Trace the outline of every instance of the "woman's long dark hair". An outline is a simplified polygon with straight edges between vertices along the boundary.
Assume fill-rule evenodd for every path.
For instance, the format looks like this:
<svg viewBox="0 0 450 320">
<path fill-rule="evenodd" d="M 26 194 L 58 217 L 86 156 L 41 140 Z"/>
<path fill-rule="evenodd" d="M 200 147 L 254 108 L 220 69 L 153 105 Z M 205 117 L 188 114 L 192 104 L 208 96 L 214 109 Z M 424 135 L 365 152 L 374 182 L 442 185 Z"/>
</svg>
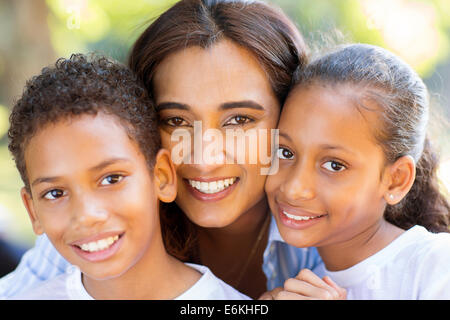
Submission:
<svg viewBox="0 0 450 320">
<path fill-rule="evenodd" d="M 286 15 L 279 10 L 260 1 L 230 0 L 181 0 L 165 12 L 148 27 L 139 38 L 134 45 L 129 56 L 129 65 L 152 95 L 153 79 L 157 67 L 165 58 L 171 54 L 193 46 L 208 48 L 222 39 L 228 39 L 250 51 L 258 60 L 268 77 L 274 93 L 282 104 L 287 95 L 291 82 L 293 73 L 297 67 L 305 65 L 307 48 L 300 33 Z M 163 235 L 167 250 L 173 255 L 184 261 L 193 260 L 193 247 L 195 250 L 195 227 L 174 203 L 164 206 L 161 213 Z"/>
<path fill-rule="evenodd" d="M 416 176 L 413 186 L 405 198 L 399 204 L 386 206 L 384 214 L 385 219 L 403 229 L 408 229 L 415 225 L 421 225 L 433 232 L 449 232 L 450 216 L 450 206 L 444 195 L 440 192 L 436 174 L 438 162 L 438 157 L 427 137 L 427 125 L 429 114 L 429 95 L 425 84 L 412 68 L 388 51 L 379 47 L 363 44 L 341 45 L 334 50 L 314 59 L 305 67 L 298 70 L 294 77 L 294 85 L 305 86 L 315 84 L 323 84 L 334 86 L 345 84 L 354 85 L 360 98 L 359 105 L 363 107 L 361 99 L 370 99 L 380 106 L 381 127 L 373 134 L 384 151 L 387 163 L 393 163 L 402 156 L 409 155 L 414 158 L 416 166 Z"/>
</svg>

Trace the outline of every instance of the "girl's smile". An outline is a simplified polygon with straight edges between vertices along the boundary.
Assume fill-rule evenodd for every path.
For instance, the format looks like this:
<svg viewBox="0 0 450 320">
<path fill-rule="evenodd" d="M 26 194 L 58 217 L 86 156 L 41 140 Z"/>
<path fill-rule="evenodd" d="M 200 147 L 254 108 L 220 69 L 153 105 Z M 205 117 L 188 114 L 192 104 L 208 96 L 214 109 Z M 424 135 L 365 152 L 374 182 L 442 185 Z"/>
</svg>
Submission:
<svg viewBox="0 0 450 320">
<path fill-rule="evenodd" d="M 280 138 L 280 146 L 277 153 L 280 160 L 278 173 L 268 177 L 266 187 L 269 203 L 283 238 L 289 243 L 298 247 L 317 246 L 321 254 L 329 245 L 334 246 L 339 243 L 347 247 L 356 245 L 357 239 L 368 239 L 363 234 L 370 234 L 378 229 L 380 219 L 383 219 L 385 186 L 384 178 L 385 162 L 383 151 L 373 138 L 371 125 L 377 124 L 376 113 L 362 108 L 358 108 L 346 87 L 325 87 L 312 85 L 307 87 L 295 89 L 287 99 L 279 122 Z M 337 252 L 335 248 L 329 251 Z"/>
</svg>

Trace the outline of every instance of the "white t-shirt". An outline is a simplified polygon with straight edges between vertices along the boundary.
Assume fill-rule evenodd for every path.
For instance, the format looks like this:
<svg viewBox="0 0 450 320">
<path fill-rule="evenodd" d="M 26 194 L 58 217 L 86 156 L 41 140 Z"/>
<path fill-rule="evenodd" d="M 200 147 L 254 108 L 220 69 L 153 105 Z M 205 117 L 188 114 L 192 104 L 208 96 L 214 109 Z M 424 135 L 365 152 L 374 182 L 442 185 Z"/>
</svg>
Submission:
<svg viewBox="0 0 450 320">
<path fill-rule="evenodd" d="M 86 290 L 82 282 L 82 276 L 79 268 L 73 266 L 67 270 L 67 272 L 45 282 L 21 294 L 14 296 L 12 300 L 94 300 Z M 250 300 L 249 297 L 239 292 L 215 276 L 208 267 L 195 264 L 187 263 L 185 264 L 199 271 L 203 275 L 195 284 L 182 294 L 175 298 L 175 300 Z"/>
<path fill-rule="evenodd" d="M 333 272 L 329 271 L 323 266 L 315 272 L 321 276 L 327 275 L 339 285 L 347 290 L 347 299 L 377 300 L 444 299 L 450 299 L 450 233 L 432 233 L 420 226 L 414 226 L 403 233 L 386 247 L 363 261 L 345 270 Z"/>
</svg>

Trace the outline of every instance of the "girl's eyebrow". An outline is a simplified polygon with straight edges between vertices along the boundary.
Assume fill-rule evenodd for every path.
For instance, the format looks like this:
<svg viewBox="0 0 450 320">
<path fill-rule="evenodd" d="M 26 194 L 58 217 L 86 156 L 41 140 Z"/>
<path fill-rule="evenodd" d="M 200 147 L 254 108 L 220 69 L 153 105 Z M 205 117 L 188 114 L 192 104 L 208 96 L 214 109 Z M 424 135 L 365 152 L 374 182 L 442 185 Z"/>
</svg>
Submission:
<svg viewBox="0 0 450 320">
<path fill-rule="evenodd" d="M 319 146 L 320 149 L 327 150 L 341 150 L 348 153 L 352 154 L 356 154 L 354 152 L 349 149 L 342 146 L 337 145 L 323 144 Z"/>
</svg>

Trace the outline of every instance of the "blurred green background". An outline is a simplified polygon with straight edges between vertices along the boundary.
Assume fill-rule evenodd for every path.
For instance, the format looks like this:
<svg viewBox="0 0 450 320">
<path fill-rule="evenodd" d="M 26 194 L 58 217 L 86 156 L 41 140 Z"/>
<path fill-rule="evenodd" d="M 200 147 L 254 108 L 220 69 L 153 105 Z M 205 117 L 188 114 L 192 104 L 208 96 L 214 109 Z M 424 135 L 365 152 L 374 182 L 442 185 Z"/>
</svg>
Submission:
<svg viewBox="0 0 450 320">
<path fill-rule="evenodd" d="M 129 48 L 148 23 L 177 1 L 170 0 L 0 0 L 0 236 L 26 246 L 32 245 L 34 238 L 26 212 L 22 205 L 19 193 L 22 183 L 7 149 L 7 135 L 9 110 L 20 95 L 26 80 L 61 56 L 68 57 L 71 53 L 96 51 L 125 62 Z M 441 153 L 442 162 L 439 171 L 442 186 L 450 190 L 450 132 L 448 122 L 450 118 L 450 0 L 273 0 L 269 2 L 282 8 L 296 23 L 312 47 L 323 45 L 330 39 L 369 43 L 382 46 L 396 53 L 413 66 L 424 79 L 432 94 L 433 104 L 430 135 Z"/>
</svg>

